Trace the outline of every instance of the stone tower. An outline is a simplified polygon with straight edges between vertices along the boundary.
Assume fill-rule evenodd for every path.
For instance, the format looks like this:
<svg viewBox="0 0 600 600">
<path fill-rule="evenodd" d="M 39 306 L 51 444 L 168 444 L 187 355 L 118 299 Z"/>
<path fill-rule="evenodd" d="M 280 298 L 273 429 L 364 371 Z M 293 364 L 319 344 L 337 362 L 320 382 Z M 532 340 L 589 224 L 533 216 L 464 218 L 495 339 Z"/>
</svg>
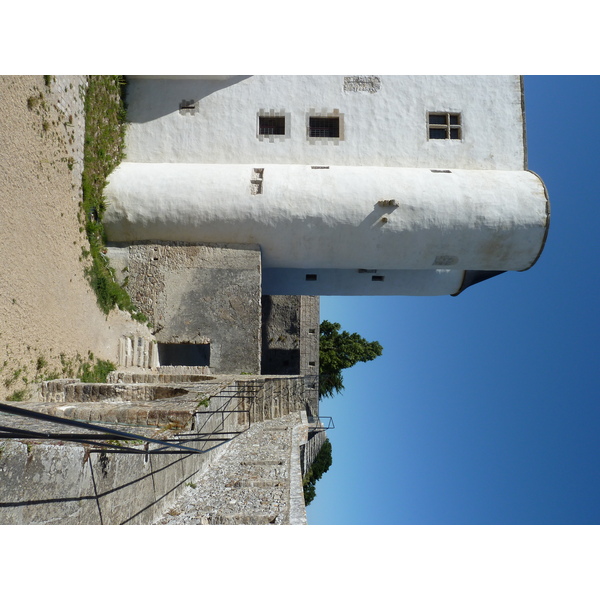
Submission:
<svg viewBox="0 0 600 600">
<path fill-rule="evenodd" d="M 127 159 L 112 175 L 107 190 L 108 210 L 104 220 L 110 241 L 129 243 L 145 240 L 203 243 L 256 244 L 261 250 L 263 295 L 455 295 L 474 283 L 508 270 L 523 271 L 533 266 L 542 251 L 549 224 L 549 202 L 543 182 L 527 168 L 522 79 L 514 76 L 254 76 L 248 77 L 134 77 L 129 85 Z"/>
</svg>

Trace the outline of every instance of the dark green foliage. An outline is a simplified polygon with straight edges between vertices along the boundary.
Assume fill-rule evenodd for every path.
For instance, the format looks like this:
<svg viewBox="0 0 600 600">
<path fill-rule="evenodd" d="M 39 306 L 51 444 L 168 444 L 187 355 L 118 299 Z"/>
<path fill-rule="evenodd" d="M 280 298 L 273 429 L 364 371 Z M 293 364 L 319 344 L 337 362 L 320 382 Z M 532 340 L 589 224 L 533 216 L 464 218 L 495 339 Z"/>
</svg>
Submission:
<svg viewBox="0 0 600 600">
<path fill-rule="evenodd" d="M 325 320 L 320 325 L 320 359 L 319 392 L 321 397 L 330 397 L 344 389 L 341 371 L 351 367 L 358 362 L 369 362 L 382 354 L 383 348 L 378 341 L 369 342 L 356 333 L 350 333 L 346 331 L 339 331 L 342 326 L 338 323 L 331 323 Z"/>
<path fill-rule="evenodd" d="M 303 482 L 303 486 L 305 505 L 308 506 L 316 496 L 315 486 L 317 481 L 321 479 L 322 475 L 327 472 L 332 463 L 332 447 L 330 441 L 326 439 L 311 466 L 305 476 Z"/>
</svg>

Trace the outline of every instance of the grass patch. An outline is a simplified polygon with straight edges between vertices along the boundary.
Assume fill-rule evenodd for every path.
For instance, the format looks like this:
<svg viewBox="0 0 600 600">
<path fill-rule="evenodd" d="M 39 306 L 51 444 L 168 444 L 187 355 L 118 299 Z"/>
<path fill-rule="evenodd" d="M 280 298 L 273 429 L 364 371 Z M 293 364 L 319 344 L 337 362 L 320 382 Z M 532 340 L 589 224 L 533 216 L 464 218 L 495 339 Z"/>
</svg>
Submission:
<svg viewBox="0 0 600 600">
<path fill-rule="evenodd" d="M 63 371 L 56 376 L 57 372 L 48 373 L 46 379 L 57 379 L 62 377 L 79 379 L 85 383 L 105 383 L 110 372 L 116 370 L 116 365 L 110 361 L 98 359 L 94 357 L 93 353 L 88 352 L 88 360 L 84 360 L 78 352 L 75 358 L 68 358 L 63 354 L 60 355 L 60 360 Z"/>
<path fill-rule="evenodd" d="M 102 222 L 106 207 L 104 192 L 108 176 L 124 158 L 126 122 L 126 112 L 124 98 L 125 79 L 118 76 L 90 76 L 88 88 L 85 98 L 85 122 L 84 168 L 82 177 L 83 199 L 82 207 L 86 233 L 90 247 L 91 265 L 85 269 L 85 273 L 97 297 L 98 304 L 106 315 L 115 307 L 130 312 L 133 318 L 141 322 L 146 322 L 147 318 L 133 305 L 128 293 L 117 283 L 114 272 L 106 256 L 106 236 Z"/>
<path fill-rule="evenodd" d="M 14 383 L 15 383 L 23 371 L 23 368 L 18 368 L 13 372 L 11 376 L 5 379 L 4 382 L 5 387 L 9 387 Z"/>
<path fill-rule="evenodd" d="M 87 362 L 83 363 L 79 369 L 77 377 L 84 383 L 105 383 L 110 372 L 116 370 L 116 366 L 112 362 L 103 360 L 97 359 L 95 363 L 91 364 Z"/>
<path fill-rule="evenodd" d="M 14 392 L 5 399 L 9 402 L 19 402 L 24 400 L 25 398 L 26 390 L 22 389 Z"/>
</svg>

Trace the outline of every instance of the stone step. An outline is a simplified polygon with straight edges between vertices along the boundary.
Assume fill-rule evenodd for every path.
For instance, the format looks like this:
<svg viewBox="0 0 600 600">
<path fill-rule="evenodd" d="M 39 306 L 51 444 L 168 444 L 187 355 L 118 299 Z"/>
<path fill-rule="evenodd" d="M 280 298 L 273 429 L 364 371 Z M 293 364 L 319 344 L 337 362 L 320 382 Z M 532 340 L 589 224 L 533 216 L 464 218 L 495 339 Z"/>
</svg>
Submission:
<svg viewBox="0 0 600 600">
<path fill-rule="evenodd" d="M 119 366 L 126 368 L 130 367 L 147 368 L 157 368 L 159 365 L 158 346 L 155 339 L 149 335 L 148 337 L 135 335 L 133 336 L 124 336 L 119 339 L 118 358 Z"/>
<path fill-rule="evenodd" d="M 151 406 L 139 404 L 123 403 L 81 402 L 72 404 L 68 403 L 31 403 L 23 404 L 22 408 L 48 415 L 90 423 L 99 424 L 108 427 L 115 425 L 151 427 L 168 430 L 190 430 L 196 406 Z M 35 429 L 44 425 L 37 426 L 31 426 Z"/>
<path fill-rule="evenodd" d="M 129 371 L 119 370 L 109 373 L 107 380 L 108 383 L 161 383 L 198 382 L 216 380 L 215 376 L 211 375 L 208 367 L 161 367 L 151 370 L 141 370 Z"/>
<path fill-rule="evenodd" d="M 184 396 L 188 394 L 190 390 L 183 387 L 172 385 L 130 384 L 96 383 L 84 383 L 76 379 L 62 379 L 42 382 L 40 386 L 40 397 L 43 402 L 54 403 L 95 402 L 115 401 L 132 402 L 146 402 Z"/>
</svg>

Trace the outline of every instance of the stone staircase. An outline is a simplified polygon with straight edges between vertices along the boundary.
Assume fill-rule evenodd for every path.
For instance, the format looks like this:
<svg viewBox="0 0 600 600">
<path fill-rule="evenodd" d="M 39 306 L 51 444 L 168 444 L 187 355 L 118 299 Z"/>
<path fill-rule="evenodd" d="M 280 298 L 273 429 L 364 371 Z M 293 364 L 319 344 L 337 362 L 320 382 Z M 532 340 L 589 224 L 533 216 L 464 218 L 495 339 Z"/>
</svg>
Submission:
<svg viewBox="0 0 600 600">
<path fill-rule="evenodd" d="M 154 338 L 150 337 L 134 335 L 135 336 L 124 336 L 119 339 L 118 356 L 119 366 L 126 369 L 132 367 L 147 369 L 157 368 L 159 365 L 158 346 Z"/>
</svg>

